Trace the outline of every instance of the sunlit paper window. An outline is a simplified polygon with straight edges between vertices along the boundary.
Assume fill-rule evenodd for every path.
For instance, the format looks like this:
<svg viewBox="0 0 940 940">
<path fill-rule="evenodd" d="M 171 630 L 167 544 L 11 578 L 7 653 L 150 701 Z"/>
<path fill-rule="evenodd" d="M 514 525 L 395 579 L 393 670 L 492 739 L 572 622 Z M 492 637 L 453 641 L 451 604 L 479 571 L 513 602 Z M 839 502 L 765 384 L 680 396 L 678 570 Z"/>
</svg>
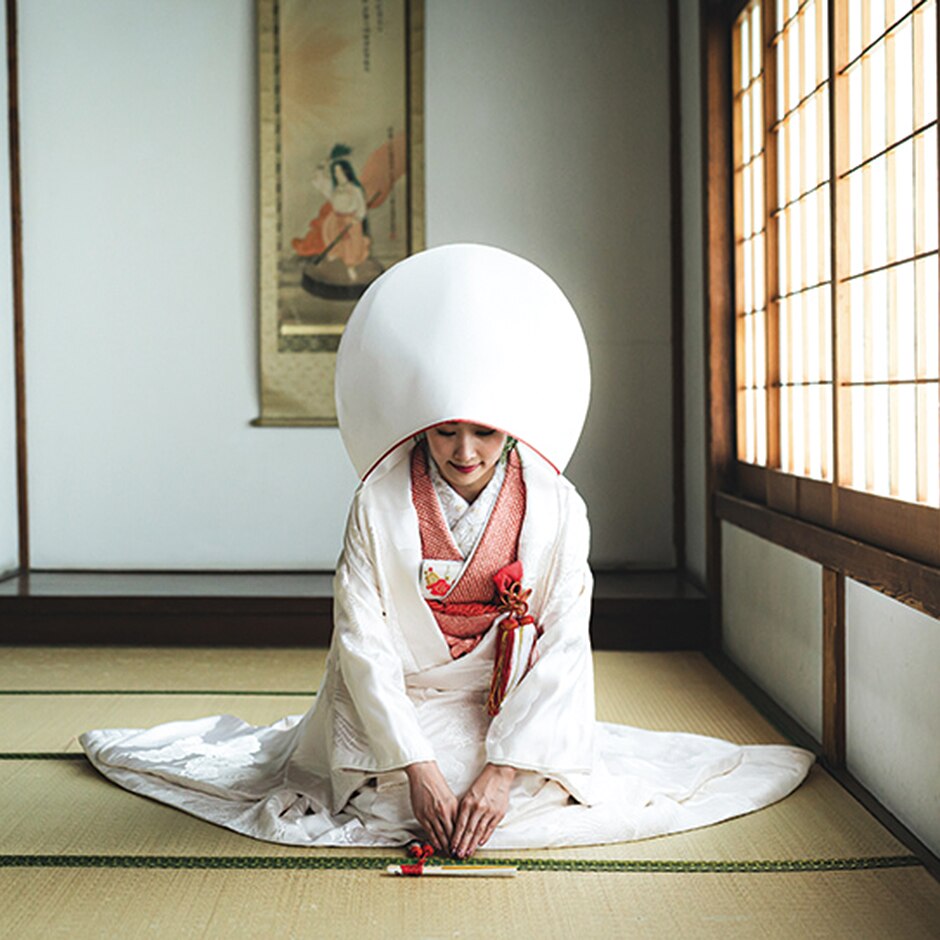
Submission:
<svg viewBox="0 0 940 940">
<path fill-rule="evenodd" d="M 765 132 L 762 67 L 763 46 L 760 3 L 755 0 L 740 15 L 733 31 L 733 93 L 735 268 L 737 273 L 735 294 L 737 385 L 737 449 L 740 460 L 764 465 L 767 460 L 766 288 L 765 283 L 766 220 L 764 138 Z"/>
<path fill-rule="evenodd" d="M 739 15 L 733 33 L 738 459 L 913 502 L 940 506 L 940 303 L 938 297 L 937 0 L 756 0 Z M 758 134 L 763 103 L 771 113 Z M 762 30 L 761 12 L 772 21 Z"/>
<path fill-rule="evenodd" d="M 836 21 L 845 34 L 837 46 L 837 71 L 849 137 L 839 169 L 839 210 L 847 243 L 843 248 L 844 268 L 840 283 L 844 309 L 840 309 L 840 416 L 844 454 L 840 468 L 840 483 L 883 495 L 940 506 L 940 432 L 938 308 L 937 3 L 870 0 L 865 3 L 840 1 Z"/>
<path fill-rule="evenodd" d="M 826 480 L 833 479 L 830 158 L 830 121 L 828 11 L 824 0 L 776 0 L 772 51 L 775 87 L 775 112 L 770 145 L 774 148 L 777 171 L 772 196 L 772 224 L 775 230 L 778 293 L 774 299 L 779 351 L 779 466 L 785 471 Z"/>
</svg>

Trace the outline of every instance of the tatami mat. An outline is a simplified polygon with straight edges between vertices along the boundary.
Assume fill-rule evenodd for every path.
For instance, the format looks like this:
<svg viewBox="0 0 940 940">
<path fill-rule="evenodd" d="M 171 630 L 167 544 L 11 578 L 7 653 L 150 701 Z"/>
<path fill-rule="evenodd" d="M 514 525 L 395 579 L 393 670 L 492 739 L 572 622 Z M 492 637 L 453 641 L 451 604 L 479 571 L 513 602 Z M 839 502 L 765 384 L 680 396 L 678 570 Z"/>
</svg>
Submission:
<svg viewBox="0 0 940 940">
<path fill-rule="evenodd" d="M 231 691 L 258 690 L 315 691 L 324 668 L 327 651 L 319 649 L 186 648 L 86 647 L 7 647 L 0 657 L 0 690 L 214 690 Z"/>
<path fill-rule="evenodd" d="M 80 752 L 77 736 L 89 729 L 111 727 L 133 728 L 146 727 L 169 721 L 193 719 L 215 714 L 234 714 L 252 724 L 265 725 L 291 714 L 302 714 L 314 700 L 312 693 L 302 696 L 175 694 L 149 694 L 126 692 L 119 694 L 66 695 L 59 692 L 42 695 L 0 695 L 0 749 L 4 752 Z"/>
<path fill-rule="evenodd" d="M 935 937 L 939 907 L 931 898 L 932 879 L 921 869 L 819 874 L 684 874 L 524 873 L 510 880 L 395 879 L 373 872 L 74 870 L 18 870 L 0 871 L 0 907 L 12 938 L 114 938 L 118 937 L 227 938 L 328 938 L 332 940 L 454 938 L 473 940 L 548 938 L 747 938 L 817 938 L 855 940 L 924 940 Z"/>
<path fill-rule="evenodd" d="M 303 849 L 255 842 L 122 790 L 102 779 L 76 752 L 75 735 L 94 727 L 133 727 L 227 711 L 259 725 L 307 709 L 323 668 L 323 650 L 7 649 L 0 661 L 0 857 L 0 936 L 176 936 L 479 937 L 527 936 L 940 937 L 940 887 L 905 848 L 819 767 L 791 797 L 763 811 L 707 828 L 637 843 L 484 855 L 550 866 L 546 871 L 525 870 L 513 881 L 414 883 L 356 867 L 396 853 L 392 850 Z M 599 718 L 656 729 L 694 731 L 748 743 L 784 740 L 699 653 L 595 653 Z M 330 865 L 324 869 L 244 870 L 242 864 Z M 870 865 L 876 870 L 780 871 L 804 866 L 841 869 Z M 152 869 L 159 864 L 196 866 L 196 870 Z M 731 873 L 714 870 L 723 865 L 748 869 Z M 756 872 L 752 863 L 764 863 L 774 871 Z"/>
<path fill-rule="evenodd" d="M 89 727 L 127 727 L 230 711 L 250 721 L 264 722 L 308 708 L 323 672 L 325 653 L 321 650 L 284 650 L 60 649 L 10 648 L 0 658 L 0 750 L 55 750 Z M 658 730 L 681 730 L 719 736 L 742 743 L 781 742 L 783 737 L 748 705 L 743 698 L 700 653 L 636 653 L 595 652 L 598 718 Z M 118 700 L 118 694 L 144 692 L 145 697 Z M 254 698 L 261 694 L 277 701 L 261 704 Z M 54 692 L 58 695 L 42 696 L 36 692 Z"/>
<path fill-rule="evenodd" d="M 265 855 L 331 854 L 334 850 L 312 850 L 256 842 L 109 785 L 85 761 L 0 761 L 0 791 L 4 794 L 2 854 L 50 854 Z M 539 850 L 525 854 L 543 858 L 728 860 L 850 858 L 909 854 L 906 849 L 825 773 L 815 768 L 806 784 L 786 800 L 759 812 L 715 826 L 639 842 L 592 847 Z M 489 852 L 489 857 L 514 856 L 519 852 Z M 387 849 L 375 854 L 395 854 Z M 370 854 L 357 848 L 356 855 Z"/>
</svg>

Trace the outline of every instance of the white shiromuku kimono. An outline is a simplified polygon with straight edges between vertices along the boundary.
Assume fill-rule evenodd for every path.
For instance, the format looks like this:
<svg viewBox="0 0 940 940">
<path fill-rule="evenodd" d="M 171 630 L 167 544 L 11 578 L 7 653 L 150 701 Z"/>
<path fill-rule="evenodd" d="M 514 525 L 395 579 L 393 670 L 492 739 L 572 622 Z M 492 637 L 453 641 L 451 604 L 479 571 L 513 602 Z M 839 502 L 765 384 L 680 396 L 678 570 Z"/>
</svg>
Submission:
<svg viewBox="0 0 940 940">
<path fill-rule="evenodd" d="M 325 674 L 312 709 L 267 727 L 253 727 L 229 715 L 171 723 L 147 730 L 112 729 L 87 732 L 80 740 L 94 766 L 115 783 L 251 837 L 295 845 L 401 845 L 418 834 L 404 765 L 435 759 L 456 797 L 461 797 L 488 761 L 517 767 L 507 812 L 486 846 L 494 849 L 574 845 L 635 840 L 710 824 L 763 807 L 785 796 L 803 780 L 814 758 L 808 751 L 784 745 L 744 746 L 692 734 L 653 732 L 595 721 L 592 663 L 588 632 L 592 582 L 587 560 L 589 534 L 584 504 L 571 484 L 520 445 L 527 503 L 518 547 L 532 612 L 542 629 L 536 661 L 493 718 L 486 711 L 497 630 L 490 629 L 472 651 L 455 659 L 419 587 L 422 552 L 406 448 L 401 448 L 359 487 L 349 514 L 344 546 L 335 577 L 335 626 Z"/>
</svg>

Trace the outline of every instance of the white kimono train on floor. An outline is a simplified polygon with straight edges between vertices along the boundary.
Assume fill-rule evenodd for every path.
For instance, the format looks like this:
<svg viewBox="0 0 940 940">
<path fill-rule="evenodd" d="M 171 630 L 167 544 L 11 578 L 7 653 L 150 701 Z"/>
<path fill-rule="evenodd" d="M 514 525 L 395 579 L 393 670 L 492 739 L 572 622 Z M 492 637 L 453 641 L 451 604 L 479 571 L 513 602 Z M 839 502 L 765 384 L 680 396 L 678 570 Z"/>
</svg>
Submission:
<svg viewBox="0 0 940 940">
<path fill-rule="evenodd" d="M 592 582 L 587 560 L 589 534 L 584 504 L 570 483 L 522 448 L 527 509 L 518 547 L 532 612 L 543 629 L 535 664 L 491 720 L 485 707 L 492 674 L 496 631 L 491 629 L 471 653 L 455 660 L 420 591 L 421 547 L 417 517 L 411 499 L 410 461 L 400 452 L 363 483 L 355 496 L 335 580 L 335 627 L 325 675 L 311 710 L 267 727 L 253 727 L 230 715 L 169 723 L 147 730 L 112 729 L 87 732 L 80 740 L 94 766 L 115 783 L 246 835 L 284 844 L 386 846 L 403 844 L 417 834 L 404 765 L 434 759 L 459 799 L 488 761 L 518 768 L 507 813 L 486 846 L 495 849 L 591 844 L 635 840 L 710 824 L 769 805 L 800 784 L 814 759 L 808 751 L 784 745 L 744 746 L 692 734 L 655 732 L 595 721 L 592 663 L 588 632 Z"/>
</svg>

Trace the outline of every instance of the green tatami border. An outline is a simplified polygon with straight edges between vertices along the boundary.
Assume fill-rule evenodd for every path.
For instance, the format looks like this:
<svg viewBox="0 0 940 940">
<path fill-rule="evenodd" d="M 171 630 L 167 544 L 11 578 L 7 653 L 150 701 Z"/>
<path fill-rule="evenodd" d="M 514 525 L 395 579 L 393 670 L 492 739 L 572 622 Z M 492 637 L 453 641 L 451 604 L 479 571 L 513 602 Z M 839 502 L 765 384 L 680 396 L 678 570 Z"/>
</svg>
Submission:
<svg viewBox="0 0 940 940">
<path fill-rule="evenodd" d="M 402 857 L 333 856 L 177 856 L 125 855 L 0 855 L 0 868 L 83 868 L 193 870 L 380 870 L 407 860 Z M 644 873 L 774 873 L 847 871 L 912 867 L 922 866 L 922 862 L 913 855 L 896 855 L 835 859 L 749 860 L 613 860 L 515 858 L 485 859 L 487 865 L 513 866 L 522 871 Z M 447 860 L 448 865 L 479 865 L 481 859 L 464 862 Z"/>
<path fill-rule="evenodd" d="M 85 759 L 85 753 L 80 751 L 78 752 L 8 752 L 0 753 L 0 760 L 18 761 L 39 760 L 76 760 Z"/>
</svg>

